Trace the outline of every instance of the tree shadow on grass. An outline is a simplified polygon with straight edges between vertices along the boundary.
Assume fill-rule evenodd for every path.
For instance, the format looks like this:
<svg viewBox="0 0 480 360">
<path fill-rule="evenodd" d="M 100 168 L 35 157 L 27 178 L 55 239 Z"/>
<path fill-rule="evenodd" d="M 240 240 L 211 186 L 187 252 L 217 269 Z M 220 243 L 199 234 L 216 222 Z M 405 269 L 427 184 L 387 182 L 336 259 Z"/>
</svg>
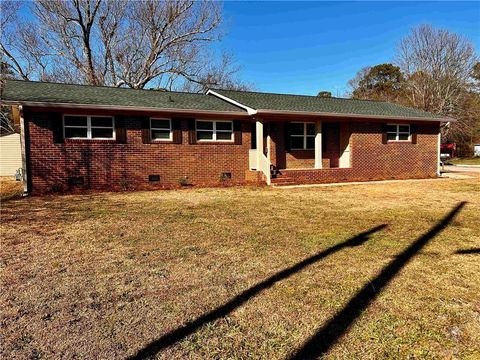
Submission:
<svg viewBox="0 0 480 360">
<path fill-rule="evenodd" d="M 470 249 L 464 249 L 458 250 L 454 253 L 457 254 L 480 254 L 480 248 L 472 248 Z"/>
<path fill-rule="evenodd" d="M 314 359 L 322 356 L 347 332 L 350 327 L 361 314 L 375 299 L 398 273 L 427 243 L 448 226 L 455 216 L 464 206 L 467 202 L 461 202 L 447 215 L 426 233 L 418 238 L 407 248 L 387 265 L 382 270 L 373 280 L 369 282 L 330 320 L 324 325 L 291 356 L 289 360 L 306 359 Z"/>
<path fill-rule="evenodd" d="M 324 258 L 337 252 L 347 247 L 353 247 L 360 246 L 368 240 L 372 234 L 385 228 L 387 224 L 382 224 L 359 234 L 347 240 L 311 256 L 296 264 L 277 273 L 254 286 L 244 291 L 226 303 L 179 328 L 172 331 L 153 341 L 129 359 L 141 359 L 148 358 L 153 356 L 162 350 L 172 345 L 197 331 L 202 326 L 218 319 L 224 317 L 264 290 L 278 282 L 285 279 Z"/>
</svg>

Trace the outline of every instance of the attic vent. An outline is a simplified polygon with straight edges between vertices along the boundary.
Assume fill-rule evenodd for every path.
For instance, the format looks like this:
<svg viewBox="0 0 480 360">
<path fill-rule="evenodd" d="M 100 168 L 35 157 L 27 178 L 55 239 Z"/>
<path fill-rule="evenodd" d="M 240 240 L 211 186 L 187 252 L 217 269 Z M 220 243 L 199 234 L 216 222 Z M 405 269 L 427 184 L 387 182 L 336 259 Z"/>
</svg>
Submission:
<svg viewBox="0 0 480 360">
<path fill-rule="evenodd" d="M 149 175 L 149 182 L 159 182 L 160 180 L 160 175 L 156 174 L 154 175 Z"/>
<path fill-rule="evenodd" d="M 231 172 L 222 172 L 220 176 L 220 180 L 222 180 L 222 181 L 231 179 L 232 175 Z"/>
</svg>

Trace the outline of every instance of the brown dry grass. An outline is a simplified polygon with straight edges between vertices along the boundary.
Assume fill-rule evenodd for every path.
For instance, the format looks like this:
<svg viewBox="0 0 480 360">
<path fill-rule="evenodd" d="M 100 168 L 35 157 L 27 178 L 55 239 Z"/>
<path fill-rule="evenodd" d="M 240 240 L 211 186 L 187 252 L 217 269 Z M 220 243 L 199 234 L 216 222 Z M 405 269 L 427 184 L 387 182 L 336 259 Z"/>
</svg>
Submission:
<svg viewBox="0 0 480 360">
<path fill-rule="evenodd" d="M 223 317 L 203 325 L 196 331 L 158 354 L 159 358 L 246 358 L 285 359 L 339 310 L 392 259 L 433 226 L 461 200 L 469 202 L 457 217 L 406 265 L 327 354 L 326 358 L 478 358 L 480 339 L 480 271 L 478 254 L 457 254 L 457 250 L 480 248 L 480 178 L 463 180 L 442 180 L 323 188 L 277 189 L 237 188 L 123 193 L 19 199 L 3 203 L 1 227 L 2 290 L 0 295 L 1 325 L 1 353 L 3 358 L 122 358 L 134 354 L 150 342 L 225 303 L 246 289 L 307 257 L 381 224 L 389 226 L 375 233 L 361 246 L 343 249 L 276 283 Z"/>
<path fill-rule="evenodd" d="M 23 184 L 21 181 L 17 181 L 12 177 L 0 177 L 0 199 L 3 201 L 19 197 L 23 194 Z"/>
</svg>

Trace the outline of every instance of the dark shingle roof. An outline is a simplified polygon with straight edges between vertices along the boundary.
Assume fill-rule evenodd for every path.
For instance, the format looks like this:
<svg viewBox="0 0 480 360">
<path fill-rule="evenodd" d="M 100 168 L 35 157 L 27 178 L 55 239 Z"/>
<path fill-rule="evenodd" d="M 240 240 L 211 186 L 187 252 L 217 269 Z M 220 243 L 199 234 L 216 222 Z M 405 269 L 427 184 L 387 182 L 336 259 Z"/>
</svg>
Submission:
<svg viewBox="0 0 480 360">
<path fill-rule="evenodd" d="M 267 93 L 216 89 L 212 89 L 214 92 L 234 100 L 255 110 L 268 112 L 268 110 L 291 112 L 302 112 L 323 113 L 346 114 L 360 116 L 367 116 L 388 117 L 432 119 L 441 120 L 446 120 L 444 117 L 434 114 L 415 109 L 410 108 L 395 104 L 380 101 L 376 101 L 336 98 L 325 98 L 314 96 Z"/>
<path fill-rule="evenodd" d="M 200 94 L 180 92 L 170 92 L 155 90 L 138 90 L 132 89 L 53 83 L 6 80 L 1 100 L 26 103 L 30 102 L 72 104 L 99 105 L 126 107 L 138 107 L 160 109 L 173 109 L 190 110 L 232 112 L 244 112 L 244 110 L 212 96 Z"/>
</svg>

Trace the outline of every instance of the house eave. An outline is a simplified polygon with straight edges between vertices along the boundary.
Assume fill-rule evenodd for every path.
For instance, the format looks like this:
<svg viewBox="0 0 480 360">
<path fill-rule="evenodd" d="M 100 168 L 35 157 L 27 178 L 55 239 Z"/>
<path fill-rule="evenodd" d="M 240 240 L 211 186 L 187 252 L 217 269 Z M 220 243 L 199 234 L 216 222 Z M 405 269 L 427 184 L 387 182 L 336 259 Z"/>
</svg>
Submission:
<svg viewBox="0 0 480 360">
<path fill-rule="evenodd" d="M 161 113 L 193 114 L 216 115 L 226 115 L 247 117 L 249 114 L 242 111 L 221 111 L 213 110 L 191 109 L 167 108 L 146 107 L 128 106 L 107 105 L 91 104 L 64 103 L 48 102 L 17 101 L 8 100 L 4 100 L 3 103 L 7 105 L 20 105 L 30 107 L 41 107 L 50 108 L 48 107 L 63 108 L 88 109 L 115 110 L 122 111 L 154 112 Z"/>
<path fill-rule="evenodd" d="M 293 115 L 315 117 L 322 117 L 343 118 L 364 119 L 387 120 L 419 121 L 434 122 L 452 122 L 456 119 L 448 118 L 438 118 L 416 117 L 411 117 L 379 115 L 358 114 L 344 113 L 322 112 L 315 112 L 293 111 L 276 110 L 264 109 L 257 109 L 257 116 L 274 115 Z"/>
</svg>

